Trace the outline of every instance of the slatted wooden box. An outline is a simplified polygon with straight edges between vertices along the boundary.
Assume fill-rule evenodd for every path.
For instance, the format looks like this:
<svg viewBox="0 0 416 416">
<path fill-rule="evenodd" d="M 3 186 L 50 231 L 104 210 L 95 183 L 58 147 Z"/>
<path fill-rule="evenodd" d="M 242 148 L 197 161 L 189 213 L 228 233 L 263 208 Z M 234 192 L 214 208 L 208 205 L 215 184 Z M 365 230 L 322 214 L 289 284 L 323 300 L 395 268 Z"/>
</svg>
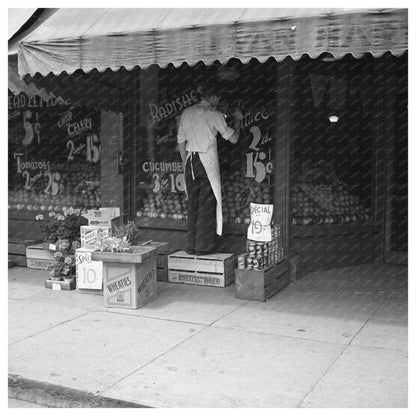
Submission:
<svg viewBox="0 0 416 416">
<path fill-rule="evenodd" d="M 8 259 L 12 261 L 16 266 L 25 267 L 27 266 L 26 251 L 26 247 L 37 244 L 41 242 L 41 240 L 20 240 L 8 239 Z"/>
<path fill-rule="evenodd" d="M 168 278 L 169 282 L 201 285 L 209 286 L 226 287 L 235 281 L 236 255 L 227 253 L 218 253 L 207 255 L 189 255 L 183 251 L 178 251 L 168 256 Z"/>
<path fill-rule="evenodd" d="M 287 260 L 283 260 L 275 265 L 259 270 L 237 269 L 236 272 L 235 282 L 236 288 L 236 297 L 240 299 L 259 301 L 265 302 L 266 300 L 270 298 L 289 284 L 290 278 L 289 262 Z"/>
<path fill-rule="evenodd" d="M 26 247 L 26 252 L 27 266 L 28 268 L 37 269 L 47 270 L 49 266 L 57 262 L 54 260 L 52 252 L 43 248 L 44 247 L 40 244 Z"/>
<path fill-rule="evenodd" d="M 48 279 L 46 280 L 45 281 L 45 287 L 49 289 L 54 289 L 54 287 L 58 287 L 60 288 L 55 290 L 74 290 L 76 286 L 76 283 L 74 278 L 71 282 L 59 281 L 55 281 Z"/>
</svg>

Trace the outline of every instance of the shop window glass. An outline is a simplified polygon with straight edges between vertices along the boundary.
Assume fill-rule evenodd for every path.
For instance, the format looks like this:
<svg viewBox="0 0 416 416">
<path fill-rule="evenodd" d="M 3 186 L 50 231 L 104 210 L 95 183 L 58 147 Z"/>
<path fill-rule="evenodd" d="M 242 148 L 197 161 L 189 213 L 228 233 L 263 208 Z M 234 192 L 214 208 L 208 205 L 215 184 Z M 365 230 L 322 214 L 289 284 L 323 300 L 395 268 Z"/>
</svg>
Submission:
<svg viewBox="0 0 416 416">
<path fill-rule="evenodd" d="M 9 92 L 9 120 L 8 127 L 9 145 L 8 150 L 9 208 L 24 211 L 58 211 L 67 208 L 97 208 L 101 206 L 100 183 L 100 121 L 99 112 L 77 106 L 63 105 L 52 99 L 47 102 L 37 96 L 29 97 L 22 93 L 16 96 Z"/>
<path fill-rule="evenodd" d="M 140 134 L 137 138 L 142 156 L 136 172 L 140 188 L 136 209 L 137 217 L 186 220 L 186 204 L 183 169 L 177 146 L 177 133 L 178 123 L 182 110 L 200 101 L 200 85 L 211 83 L 221 88 L 222 94 L 218 110 L 222 112 L 227 122 L 231 125 L 233 112 L 237 107 L 243 115 L 239 142 L 235 145 L 223 140 L 219 135 L 217 141 L 220 166 L 224 223 L 232 224 L 248 224 L 250 215 L 249 210 L 250 202 L 265 203 L 273 203 L 273 168 L 275 128 L 276 62 L 272 59 L 262 65 L 255 60 L 244 65 L 237 60 L 232 60 L 225 66 L 218 63 L 208 66 L 201 63 L 191 67 L 185 64 L 178 68 L 171 66 L 165 69 L 160 69 L 152 84 L 148 80 L 145 71 L 142 77 L 141 96 L 142 103 L 139 116 Z"/>
<path fill-rule="evenodd" d="M 367 223 L 372 220 L 373 170 L 372 152 L 373 140 L 371 128 L 372 122 L 371 88 L 373 87 L 372 58 L 363 58 L 359 61 L 349 57 L 339 61 L 304 58 L 295 67 L 292 89 L 293 93 L 293 105 L 291 111 L 292 157 L 291 170 L 291 209 L 293 225 L 317 225 Z"/>
</svg>

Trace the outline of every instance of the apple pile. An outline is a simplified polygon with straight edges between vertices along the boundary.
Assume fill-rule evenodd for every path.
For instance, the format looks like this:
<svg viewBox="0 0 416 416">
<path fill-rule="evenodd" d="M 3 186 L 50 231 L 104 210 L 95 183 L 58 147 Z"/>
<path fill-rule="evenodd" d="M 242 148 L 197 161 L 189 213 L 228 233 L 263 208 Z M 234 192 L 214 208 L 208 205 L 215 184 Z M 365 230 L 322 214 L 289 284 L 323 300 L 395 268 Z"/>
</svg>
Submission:
<svg viewBox="0 0 416 416">
<path fill-rule="evenodd" d="M 370 209 L 365 207 L 360 201 L 358 196 L 353 194 L 349 189 L 347 185 L 337 181 L 337 183 L 330 184 L 307 182 L 299 182 L 295 183 L 291 190 L 292 212 L 292 224 L 297 225 L 347 223 L 366 221 L 370 220 Z"/>
<path fill-rule="evenodd" d="M 50 180 L 47 175 L 43 175 L 31 185 L 31 189 L 27 189 L 22 185 L 12 190 L 9 190 L 9 208 L 13 209 L 35 211 L 59 211 L 69 207 L 78 208 L 95 209 L 101 207 L 100 174 L 99 165 L 95 165 L 78 162 L 70 164 L 66 163 L 62 164 L 51 164 L 50 171 L 53 172 L 53 185 L 48 187 Z M 50 195 L 52 190 L 58 192 L 56 195 Z"/>
<path fill-rule="evenodd" d="M 177 220 L 184 220 L 187 218 L 186 197 L 185 192 L 180 192 L 174 193 L 168 190 L 163 190 L 162 192 L 155 194 L 151 190 L 147 190 L 144 197 L 142 200 L 142 206 L 136 213 L 137 217 L 160 218 L 162 219 L 167 218 Z"/>
<path fill-rule="evenodd" d="M 267 183 L 257 183 L 254 179 L 245 177 L 244 173 L 236 170 L 234 173 L 222 178 L 222 195 L 223 217 L 225 223 L 250 224 L 250 202 L 262 204 L 273 204 L 272 190 Z"/>
</svg>

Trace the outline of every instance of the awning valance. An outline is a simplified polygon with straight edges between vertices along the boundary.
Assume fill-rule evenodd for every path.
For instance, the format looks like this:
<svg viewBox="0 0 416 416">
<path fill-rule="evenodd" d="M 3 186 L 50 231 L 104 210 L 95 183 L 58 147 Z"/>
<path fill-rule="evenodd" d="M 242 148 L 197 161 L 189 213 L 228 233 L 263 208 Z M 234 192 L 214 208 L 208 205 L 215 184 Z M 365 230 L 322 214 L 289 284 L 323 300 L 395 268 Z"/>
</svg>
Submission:
<svg viewBox="0 0 416 416">
<path fill-rule="evenodd" d="M 101 72 L 108 68 L 115 70 L 124 67 L 129 70 L 137 66 L 146 68 L 153 64 L 165 67 L 171 63 L 176 66 L 186 62 L 192 66 L 199 61 L 209 64 L 216 60 L 226 62 L 234 56 L 244 62 L 256 57 L 261 63 L 271 57 L 279 61 L 289 56 L 296 60 L 307 54 L 314 58 L 326 52 L 338 59 L 349 53 L 358 58 L 368 52 L 377 57 L 388 51 L 401 56 L 408 48 L 408 9 L 197 9 L 150 9 L 60 9 L 51 17 L 19 43 L 19 75 L 39 73 L 43 75 L 66 73 L 71 74 L 78 69 L 88 72 L 95 69 Z"/>
</svg>

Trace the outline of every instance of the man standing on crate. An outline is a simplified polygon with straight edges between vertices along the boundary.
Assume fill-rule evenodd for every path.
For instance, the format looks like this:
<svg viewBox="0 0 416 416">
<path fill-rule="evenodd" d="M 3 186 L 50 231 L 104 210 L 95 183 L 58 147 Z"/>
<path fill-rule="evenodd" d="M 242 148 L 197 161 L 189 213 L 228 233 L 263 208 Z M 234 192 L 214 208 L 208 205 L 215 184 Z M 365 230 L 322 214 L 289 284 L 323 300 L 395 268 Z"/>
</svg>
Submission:
<svg viewBox="0 0 416 416">
<path fill-rule="evenodd" d="M 223 138 L 234 144 L 238 141 L 240 133 L 240 121 L 242 117 L 241 113 L 237 110 L 234 115 L 233 129 L 227 125 L 224 115 L 216 109 L 220 99 L 220 93 L 213 87 L 204 87 L 201 102 L 184 110 L 180 119 L 178 131 L 178 144 L 185 172 L 186 191 L 188 198 L 188 208 L 187 253 L 200 255 L 214 253 L 215 247 L 216 234 L 222 235 L 222 203 L 220 175 L 216 136 L 219 132 Z"/>
</svg>

